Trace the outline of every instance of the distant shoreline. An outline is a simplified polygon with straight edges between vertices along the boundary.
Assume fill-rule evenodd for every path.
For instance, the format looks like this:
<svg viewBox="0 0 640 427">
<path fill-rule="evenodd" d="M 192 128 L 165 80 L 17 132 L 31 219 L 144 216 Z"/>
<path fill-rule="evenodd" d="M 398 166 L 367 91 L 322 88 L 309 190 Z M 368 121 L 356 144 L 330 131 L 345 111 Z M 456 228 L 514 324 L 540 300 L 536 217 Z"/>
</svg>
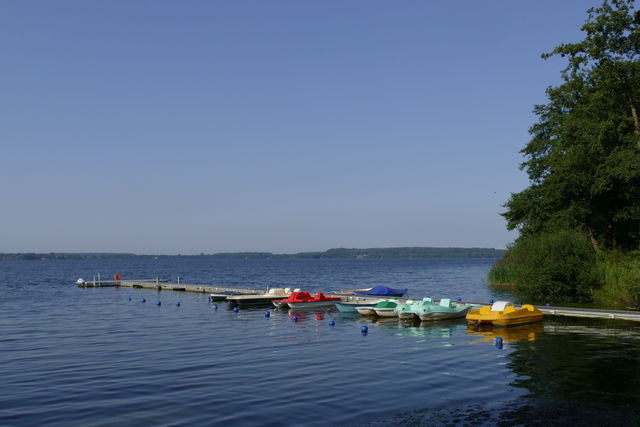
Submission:
<svg viewBox="0 0 640 427">
<path fill-rule="evenodd" d="M 423 247 L 397 247 L 395 248 L 368 248 L 364 249 L 348 248 L 336 248 L 321 252 L 302 252 L 291 254 L 276 254 L 269 252 L 226 252 L 210 254 L 188 255 L 139 254 L 127 253 L 0 253 L 0 260 L 57 260 L 80 259 L 149 258 L 172 258 L 176 257 L 193 258 L 240 259 L 367 259 L 371 258 L 376 259 L 401 258 L 407 259 L 422 258 L 500 258 L 506 250 L 490 248 L 445 248 Z"/>
</svg>

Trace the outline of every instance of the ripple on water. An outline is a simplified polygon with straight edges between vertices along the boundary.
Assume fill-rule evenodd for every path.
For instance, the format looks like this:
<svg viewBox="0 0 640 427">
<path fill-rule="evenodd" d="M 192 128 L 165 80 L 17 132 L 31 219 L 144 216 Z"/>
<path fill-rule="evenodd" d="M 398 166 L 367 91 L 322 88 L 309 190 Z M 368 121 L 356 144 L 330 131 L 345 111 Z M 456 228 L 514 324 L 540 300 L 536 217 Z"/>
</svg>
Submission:
<svg viewBox="0 0 640 427">
<path fill-rule="evenodd" d="M 414 296 L 430 293 L 485 300 L 492 296 L 483 283 L 490 261 L 460 260 L 336 262 L 316 259 L 306 263 L 222 262 L 171 259 L 164 264 L 148 261 L 85 264 L 81 262 L 55 263 L 10 263 L 10 270 L 0 264 L 0 283 L 7 298 L 0 299 L 0 376 L 4 381 L 0 397 L 0 424 L 39 425 L 144 425 L 209 424 L 310 425 L 346 424 L 388 419 L 389 414 L 427 413 L 471 402 L 508 402 L 525 395 L 564 402 L 573 399 L 588 399 L 599 393 L 607 400 L 640 403 L 638 328 L 616 324 L 547 320 L 543 328 L 473 333 L 460 321 L 414 324 L 396 321 L 375 321 L 328 312 L 300 313 L 298 322 L 292 322 L 287 312 L 273 310 L 267 319 L 263 309 L 232 312 L 223 304 L 213 311 L 205 295 L 130 289 L 79 289 L 66 283 L 101 269 L 141 277 L 185 275 L 185 270 L 210 283 L 305 285 L 313 290 L 335 287 L 363 287 L 374 282 L 401 285 L 411 288 Z M 623 392 L 617 392 L 606 377 L 627 378 Z M 506 344 L 501 351 L 494 346 L 494 339 L 502 333 Z M 578 384 L 589 392 L 571 394 L 570 384 Z M 366 324 L 370 332 L 363 337 L 359 328 Z"/>
</svg>

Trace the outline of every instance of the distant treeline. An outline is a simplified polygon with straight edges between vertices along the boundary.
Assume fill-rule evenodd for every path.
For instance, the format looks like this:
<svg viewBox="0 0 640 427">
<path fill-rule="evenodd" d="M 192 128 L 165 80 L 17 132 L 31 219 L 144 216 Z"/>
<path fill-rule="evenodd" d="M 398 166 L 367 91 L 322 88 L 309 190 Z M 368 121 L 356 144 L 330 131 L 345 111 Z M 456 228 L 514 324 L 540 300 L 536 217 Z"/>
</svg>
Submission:
<svg viewBox="0 0 640 427">
<path fill-rule="evenodd" d="M 489 248 L 442 248 L 420 247 L 401 247 L 397 248 L 370 248 L 366 249 L 336 248 L 321 252 L 303 252 L 292 254 L 275 254 L 268 252 L 244 252 L 189 255 L 139 255 L 128 253 L 22 253 L 0 254 L 0 260 L 50 260 L 83 259 L 140 258 L 196 257 L 202 257 L 236 259 L 246 259 L 295 258 L 312 259 L 339 258 L 343 259 L 386 258 L 499 258 L 503 255 L 504 250 Z"/>
<path fill-rule="evenodd" d="M 303 252 L 292 254 L 275 254 L 267 252 L 223 253 L 212 254 L 207 256 L 218 258 L 305 258 L 309 259 L 332 258 L 341 258 L 345 259 L 354 258 L 456 258 L 498 258 L 503 255 L 504 250 L 489 248 L 441 248 L 419 247 L 400 247 L 398 248 L 370 248 L 366 249 L 344 248 L 336 248 L 321 252 Z"/>
<path fill-rule="evenodd" d="M 0 253 L 0 260 L 66 260 L 89 259 L 99 259 L 122 258 L 136 257 L 136 254 L 128 253 Z"/>
</svg>

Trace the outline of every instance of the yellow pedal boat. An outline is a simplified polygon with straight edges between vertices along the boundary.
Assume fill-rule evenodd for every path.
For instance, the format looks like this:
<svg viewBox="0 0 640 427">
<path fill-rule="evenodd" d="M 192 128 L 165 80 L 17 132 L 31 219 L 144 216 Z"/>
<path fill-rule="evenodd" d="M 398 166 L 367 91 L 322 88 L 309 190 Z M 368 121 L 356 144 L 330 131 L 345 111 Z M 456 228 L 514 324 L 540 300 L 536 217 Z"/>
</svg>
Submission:
<svg viewBox="0 0 640 427">
<path fill-rule="evenodd" d="M 496 326 L 506 326 L 537 322 L 543 320 L 543 313 L 532 305 L 528 304 L 524 304 L 519 308 L 515 307 L 513 303 L 508 301 L 496 301 L 491 307 L 485 306 L 479 309 L 468 312 L 466 318 L 468 323 L 477 325 L 484 324 L 492 324 Z"/>
</svg>

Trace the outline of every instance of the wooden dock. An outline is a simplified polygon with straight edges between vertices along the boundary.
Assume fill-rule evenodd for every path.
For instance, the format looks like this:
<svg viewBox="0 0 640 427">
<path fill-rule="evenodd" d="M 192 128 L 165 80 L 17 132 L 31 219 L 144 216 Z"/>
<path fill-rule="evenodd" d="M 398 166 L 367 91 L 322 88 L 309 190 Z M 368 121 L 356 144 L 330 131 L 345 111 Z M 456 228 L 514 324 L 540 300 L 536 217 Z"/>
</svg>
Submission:
<svg viewBox="0 0 640 427">
<path fill-rule="evenodd" d="M 217 286 L 197 284 L 171 283 L 165 280 L 155 279 L 149 280 L 129 280 L 87 281 L 83 283 L 75 283 L 80 287 L 86 288 L 99 287 L 124 287 L 144 289 L 149 289 L 159 291 L 177 291 L 199 293 L 218 293 L 225 292 L 250 295 L 264 293 L 266 289 L 225 286 Z"/>
<path fill-rule="evenodd" d="M 124 287 L 155 290 L 158 291 L 176 291 L 200 293 L 229 293 L 243 295 L 249 295 L 265 293 L 267 289 L 252 288 L 228 286 L 217 286 L 198 284 L 172 283 L 168 281 L 157 279 L 131 280 L 110 280 L 106 281 L 96 280 L 87 281 L 83 283 L 75 283 L 80 287 L 86 288 L 97 287 Z M 579 308 L 567 307 L 535 306 L 541 311 L 547 315 L 601 319 L 612 319 L 617 320 L 640 321 L 640 311 L 613 310 L 603 309 Z M 470 304 L 485 305 L 492 305 L 487 303 L 474 303 Z"/>
</svg>

